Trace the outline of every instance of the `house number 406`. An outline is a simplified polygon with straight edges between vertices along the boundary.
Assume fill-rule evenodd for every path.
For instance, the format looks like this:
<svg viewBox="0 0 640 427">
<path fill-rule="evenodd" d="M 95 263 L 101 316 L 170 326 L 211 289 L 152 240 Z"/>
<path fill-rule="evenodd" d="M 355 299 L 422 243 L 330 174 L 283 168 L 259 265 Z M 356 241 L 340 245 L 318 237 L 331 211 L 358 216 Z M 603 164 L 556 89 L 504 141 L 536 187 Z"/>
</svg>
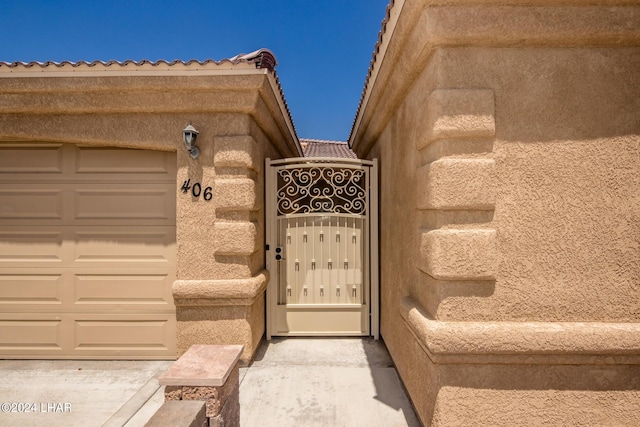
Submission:
<svg viewBox="0 0 640 427">
<path fill-rule="evenodd" d="M 202 196 L 205 201 L 210 201 L 212 198 L 212 187 L 209 186 L 204 188 L 204 192 L 200 183 L 196 181 L 192 186 L 189 179 L 183 182 L 183 184 L 181 188 L 182 192 L 186 194 L 190 190 L 193 197 L 197 198 Z"/>
</svg>

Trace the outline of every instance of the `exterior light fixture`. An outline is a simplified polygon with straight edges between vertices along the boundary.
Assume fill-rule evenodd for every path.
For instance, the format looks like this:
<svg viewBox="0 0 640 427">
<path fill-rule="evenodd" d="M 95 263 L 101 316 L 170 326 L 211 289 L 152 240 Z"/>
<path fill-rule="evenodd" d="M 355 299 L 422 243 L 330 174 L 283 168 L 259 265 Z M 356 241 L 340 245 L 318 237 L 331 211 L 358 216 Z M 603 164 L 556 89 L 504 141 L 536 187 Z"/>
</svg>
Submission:
<svg viewBox="0 0 640 427">
<path fill-rule="evenodd" d="M 199 133 L 193 125 L 190 122 L 183 130 L 183 139 L 187 150 L 189 154 L 192 159 L 196 159 L 200 156 L 200 151 L 196 145 L 195 145 L 197 137 Z"/>
</svg>

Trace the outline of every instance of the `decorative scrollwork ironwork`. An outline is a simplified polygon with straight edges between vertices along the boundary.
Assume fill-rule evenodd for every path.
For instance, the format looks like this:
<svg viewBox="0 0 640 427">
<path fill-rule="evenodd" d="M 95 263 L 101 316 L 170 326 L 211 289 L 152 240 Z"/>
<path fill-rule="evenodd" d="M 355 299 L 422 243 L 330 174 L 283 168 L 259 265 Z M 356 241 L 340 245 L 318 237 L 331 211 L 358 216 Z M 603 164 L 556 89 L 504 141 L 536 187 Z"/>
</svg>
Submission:
<svg viewBox="0 0 640 427">
<path fill-rule="evenodd" d="M 282 169 L 278 171 L 277 209 L 279 215 L 314 213 L 334 213 L 360 215 L 366 215 L 366 195 L 365 172 L 360 169 L 325 167 L 315 166 L 314 167 Z"/>
</svg>

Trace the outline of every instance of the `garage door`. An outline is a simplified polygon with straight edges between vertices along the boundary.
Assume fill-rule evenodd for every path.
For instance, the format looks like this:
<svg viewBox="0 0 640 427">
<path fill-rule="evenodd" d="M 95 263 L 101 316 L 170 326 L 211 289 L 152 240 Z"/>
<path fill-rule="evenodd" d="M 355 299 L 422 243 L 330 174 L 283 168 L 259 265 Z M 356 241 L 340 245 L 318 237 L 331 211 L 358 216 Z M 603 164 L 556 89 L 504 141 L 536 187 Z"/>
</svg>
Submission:
<svg viewBox="0 0 640 427">
<path fill-rule="evenodd" d="M 175 277 L 175 154 L 165 152 L 46 143 L 1 142 L 0 147 L 0 358 L 137 359 L 175 359 L 176 322 L 171 287 Z"/>
</svg>

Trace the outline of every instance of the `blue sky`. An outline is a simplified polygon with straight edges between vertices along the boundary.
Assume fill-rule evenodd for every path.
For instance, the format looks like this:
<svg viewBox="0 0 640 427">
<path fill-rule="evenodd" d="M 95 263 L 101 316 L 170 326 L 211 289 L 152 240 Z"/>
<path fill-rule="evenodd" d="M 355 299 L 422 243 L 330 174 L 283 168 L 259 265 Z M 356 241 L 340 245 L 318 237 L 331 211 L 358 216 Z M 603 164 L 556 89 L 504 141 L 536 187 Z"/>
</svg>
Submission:
<svg viewBox="0 0 640 427">
<path fill-rule="evenodd" d="M 353 121 L 388 0 L 202 0 L 198 1 L 134 0 L 49 0 L 0 0 L 0 23 L 3 33 L 0 42 L 0 61 L 126 60 L 221 59 L 267 47 L 273 51 L 278 61 L 278 73 L 299 137 L 338 140 L 346 140 Z"/>
</svg>

